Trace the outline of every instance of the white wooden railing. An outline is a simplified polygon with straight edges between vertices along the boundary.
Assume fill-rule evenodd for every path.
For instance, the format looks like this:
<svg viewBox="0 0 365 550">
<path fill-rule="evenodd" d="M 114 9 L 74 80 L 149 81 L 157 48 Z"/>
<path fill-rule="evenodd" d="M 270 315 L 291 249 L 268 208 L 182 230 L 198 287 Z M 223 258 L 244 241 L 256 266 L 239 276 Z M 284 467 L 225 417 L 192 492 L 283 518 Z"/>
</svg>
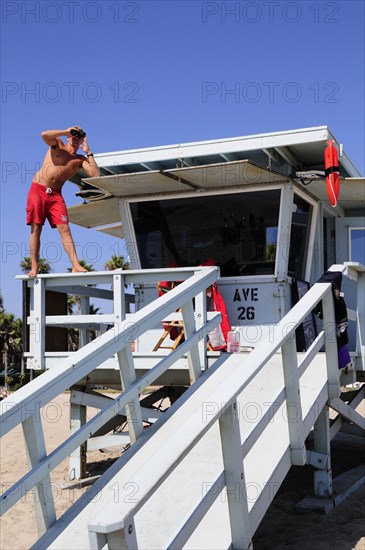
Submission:
<svg viewBox="0 0 365 550">
<path fill-rule="evenodd" d="M 162 543 L 164 547 L 182 548 L 209 512 L 222 488 L 226 488 L 229 518 L 228 538 L 234 548 L 249 548 L 252 536 L 274 496 L 265 483 L 261 485 L 253 506 L 249 507 L 246 491 L 247 483 L 245 460 L 260 439 L 268 430 L 278 406 L 286 408 L 288 421 L 281 425 L 280 440 L 288 441 L 288 446 L 279 457 L 267 461 L 270 466 L 265 479 L 270 480 L 275 472 L 281 483 L 291 464 L 304 465 L 307 459 L 305 438 L 321 414 L 326 401 L 339 396 L 339 375 L 333 299 L 330 283 L 316 283 L 275 328 L 275 338 L 272 334 L 249 354 L 226 354 L 202 376 L 198 342 L 219 320 L 219 314 L 208 324 L 196 325 L 192 301 L 195 295 L 202 303 L 205 289 L 217 279 L 217 268 L 196 269 L 194 275 L 170 292 L 133 315 L 129 320 L 114 324 L 114 328 L 46 372 L 0 404 L 3 434 L 22 422 L 31 470 L 2 496 L 3 510 L 7 510 L 28 491 L 35 486 L 40 532 L 45 532 L 37 547 L 44 548 L 59 540 L 71 525 L 72 517 L 81 522 L 88 538 L 87 548 L 138 548 L 138 534 L 135 523 L 136 516 L 192 449 L 201 443 L 210 429 L 219 426 L 218 444 L 222 447 L 223 466 L 203 498 L 193 506 L 187 517 L 178 519 L 178 527 L 170 538 Z M 100 507 L 76 503 L 65 520 L 55 522 L 54 503 L 43 498 L 50 482 L 49 472 L 112 417 L 125 409 L 127 415 L 131 437 L 137 443 L 112 467 L 119 479 L 132 479 L 138 488 L 138 500 L 132 503 L 125 492 L 127 484 L 118 482 L 119 494 L 112 499 L 102 499 Z M 42 406 L 91 371 L 106 358 L 118 355 L 123 390 L 122 394 L 50 454 L 46 455 L 42 430 L 35 414 Z M 191 382 L 197 381 L 172 408 L 170 413 L 143 434 L 138 397 L 142 390 L 186 352 L 188 357 Z M 141 378 L 136 381 L 130 345 L 131 339 L 142 334 L 181 306 L 187 340 Z M 237 405 L 240 395 L 248 391 L 275 357 L 281 361 L 280 385 L 274 388 L 274 381 L 267 379 L 267 388 L 273 386 L 272 400 L 264 402 L 263 413 L 241 439 L 242 427 Z M 295 344 L 295 330 L 321 299 L 323 312 L 323 328 L 307 352 L 298 355 Z M 354 275 L 359 287 L 358 295 L 364 292 L 364 267 L 352 266 L 333 266 Z M 325 376 L 317 379 L 318 354 L 324 345 Z M 357 348 L 362 365 L 364 347 L 363 328 L 360 328 Z M 208 403 L 214 404 L 208 415 L 203 415 L 203 408 Z M 90 489 L 90 501 L 101 486 L 96 485 Z M 307 375 L 311 382 L 304 392 L 303 380 Z M 364 320 L 358 307 L 358 322 Z M 201 486 L 205 478 L 197 479 Z"/>
<path fill-rule="evenodd" d="M 109 548 L 132 549 L 138 548 L 138 532 L 135 527 L 134 517 L 192 448 L 198 443 L 215 423 L 219 424 L 223 461 L 223 470 L 209 491 L 213 495 L 219 495 L 223 485 L 226 487 L 229 513 L 232 547 L 245 549 L 250 547 L 255 521 L 250 520 L 246 488 L 246 482 L 243 459 L 267 426 L 275 407 L 285 402 L 289 419 L 295 416 L 295 420 L 286 422 L 290 445 L 290 459 L 292 465 L 304 465 L 306 461 L 305 438 L 309 428 L 303 424 L 300 380 L 324 344 L 327 369 L 327 386 L 325 399 L 339 396 L 339 376 L 333 299 L 330 283 L 318 283 L 311 288 L 305 296 L 277 325 L 276 336 L 272 342 L 269 338 L 253 350 L 245 360 L 243 368 L 235 368 L 229 375 L 227 366 L 227 378 L 217 386 L 214 382 L 214 374 L 218 375 L 219 369 L 210 377 L 209 384 L 201 386 L 201 407 L 196 408 L 196 400 L 186 402 L 184 424 L 181 430 L 172 437 L 172 431 L 157 432 L 159 455 L 149 454 L 142 449 L 145 466 L 138 469 L 131 478 L 138 488 L 138 501 L 131 505 L 125 493 L 125 484 L 118 484 L 120 490 L 117 498 L 110 499 L 88 523 L 90 548 L 101 549 L 107 544 Z M 281 403 L 276 399 L 249 436 L 248 441 L 240 441 L 240 418 L 238 413 L 237 398 L 248 386 L 278 350 L 281 350 L 284 385 L 281 392 Z M 299 364 L 294 335 L 297 327 L 321 299 L 322 301 L 324 327 Z M 183 524 L 172 540 L 165 541 L 164 548 L 182 548 L 193 533 L 196 527 L 212 505 L 212 500 L 206 496 L 191 512 L 190 520 Z M 215 407 L 203 421 L 202 407 L 204 403 L 216 403 Z M 313 384 L 313 404 L 315 404 L 320 389 Z M 277 469 L 278 463 L 272 463 L 272 470 Z M 258 504 L 263 494 L 258 494 Z"/>
<path fill-rule="evenodd" d="M 56 274 L 42 274 L 31 280 L 25 275 L 15 277 L 26 282 L 30 290 L 29 309 L 29 315 L 26 320 L 29 330 L 29 350 L 26 354 L 28 367 L 35 370 L 44 370 L 46 366 L 46 344 L 45 331 L 46 327 L 76 328 L 80 330 L 80 343 L 83 347 L 88 341 L 87 330 L 109 326 L 115 326 L 124 321 L 129 310 L 128 304 L 134 301 L 134 296 L 126 292 L 126 285 L 137 285 L 143 288 L 143 284 L 156 284 L 160 281 L 183 281 L 202 270 L 201 266 L 188 268 L 141 270 L 122 270 L 99 272 Z M 81 304 L 80 313 L 69 315 L 46 315 L 46 291 L 52 291 L 70 295 L 79 295 Z M 90 298 L 96 298 L 112 302 L 112 312 L 104 314 L 89 314 Z M 197 295 L 195 311 L 197 312 L 198 326 L 204 323 L 206 316 L 205 295 Z M 138 337 L 136 331 L 130 331 L 130 342 Z M 201 360 L 204 360 L 203 353 L 204 346 L 199 345 Z M 134 320 L 130 319 L 130 323 L 135 324 Z M 67 354 L 66 348 L 63 354 Z"/>
<path fill-rule="evenodd" d="M 50 480 L 49 473 L 64 459 L 114 416 L 125 410 L 132 444 L 140 436 L 143 430 L 139 396 L 144 389 L 149 386 L 178 359 L 186 353 L 191 383 L 195 381 L 203 371 L 197 344 L 222 320 L 220 313 L 204 314 L 203 309 L 197 321 L 194 313 L 193 300 L 197 303 L 204 304 L 206 289 L 217 280 L 220 271 L 215 267 L 180 270 L 179 279 L 190 278 L 168 293 L 123 321 L 123 303 L 124 283 L 137 280 L 156 281 L 161 272 L 113 273 L 112 279 L 116 285 L 113 290 L 117 296 L 114 314 L 120 316 L 111 329 L 29 383 L 0 403 L 1 436 L 22 423 L 30 471 L 1 496 L 1 513 L 3 514 L 34 486 L 36 491 L 35 501 L 39 529 L 42 533 L 55 522 L 54 504 L 46 495 Z M 46 454 L 44 437 L 39 416 L 40 409 L 58 395 L 87 375 L 108 358 L 116 354 L 118 359 L 122 386 L 125 392 L 101 411 L 50 454 Z M 181 307 L 186 339 L 178 348 L 158 362 L 148 373 L 136 380 L 131 344 L 133 340 L 160 322 Z M 44 351 L 44 328 L 47 322 L 54 324 L 57 319 L 46 319 L 44 315 L 44 287 L 60 286 L 60 278 L 54 280 L 52 286 L 52 277 L 39 277 L 34 282 L 33 320 L 40 323 L 41 338 L 35 336 L 33 351 L 41 362 Z M 101 278 L 91 273 L 86 275 L 72 275 L 89 284 Z M 69 276 L 65 276 L 63 284 L 71 282 Z M 85 323 L 85 316 L 80 316 L 79 323 Z M 164 271 L 164 280 L 170 278 Z"/>
</svg>

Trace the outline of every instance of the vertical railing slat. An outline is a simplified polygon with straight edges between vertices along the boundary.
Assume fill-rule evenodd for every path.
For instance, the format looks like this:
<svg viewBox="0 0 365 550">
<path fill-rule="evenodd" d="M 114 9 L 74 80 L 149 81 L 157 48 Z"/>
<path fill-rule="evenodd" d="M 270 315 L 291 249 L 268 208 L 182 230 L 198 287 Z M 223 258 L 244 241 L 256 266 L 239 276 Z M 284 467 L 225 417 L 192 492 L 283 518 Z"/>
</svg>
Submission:
<svg viewBox="0 0 365 550">
<path fill-rule="evenodd" d="M 125 407 L 131 443 L 134 443 L 143 432 L 143 424 L 140 403 L 137 395 L 135 398 L 131 399 Z M 117 358 L 119 366 L 123 392 L 136 380 L 136 372 L 135 372 L 133 356 L 130 346 L 126 346 L 121 351 L 117 353 Z"/>
<path fill-rule="evenodd" d="M 287 418 L 290 443 L 291 460 L 293 465 L 304 465 L 306 461 L 306 452 L 304 442 L 302 410 L 300 392 L 298 366 L 295 333 L 294 333 L 286 339 L 282 346 L 282 352 L 283 370 L 285 389 Z"/>
<path fill-rule="evenodd" d="M 32 345 L 34 352 L 33 364 L 35 369 L 42 370 L 45 368 L 45 279 L 41 278 L 36 278 L 31 289 L 31 293 L 33 293 L 33 327 L 30 334 L 30 337 L 32 341 Z"/>
<path fill-rule="evenodd" d="M 338 356 L 338 351 L 336 333 L 336 323 L 335 318 L 333 297 L 331 287 L 322 299 L 323 320 L 323 324 L 325 343 L 326 362 L 327 366 L 328 394 L 330 398 L 338 398 L 340 393 L 339 379 Z"/>
<path fill-rule="evenodd" d="M 190 383 L 192 383 L 197 380 L 202 373 L 199 351 L 198 345 L 193 345 L 187 353 L 188 367 L 189 367 Z M 190 301 L 182 306 L 182 314 L 184 326 L 185 336 L 187 340 L 196 330 L 194 310 L 192 301 Z"/>
<path fill-rule="evenodd" d="M 49 474 L 44 477 L 42 481 L 36 484 L 33 491 L 34 504 L 39 537 L 56 521 L 56 517 L 54 503 L 52 496 L 52 486 Z M 35 415 L 29 416 L 22 424 L 24 438 L 28 465 L 29 469 L 35 467 L 40 461 L 46 457 L 46 450 L 43 430 L 40 415 L 40 411 Z"/>
</svg>

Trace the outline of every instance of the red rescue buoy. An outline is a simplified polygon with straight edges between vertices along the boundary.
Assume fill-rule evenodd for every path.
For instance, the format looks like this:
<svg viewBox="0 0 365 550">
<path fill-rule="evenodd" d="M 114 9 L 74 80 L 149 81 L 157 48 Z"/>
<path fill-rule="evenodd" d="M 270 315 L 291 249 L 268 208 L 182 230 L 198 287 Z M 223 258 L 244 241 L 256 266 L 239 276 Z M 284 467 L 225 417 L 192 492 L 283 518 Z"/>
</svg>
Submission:
<svg viewBox="0 0 365 550">
<path fill-rule="evenodd" d="M 340 185 L 339 166 L 337 149 L 333 146 L 334 141 L 329 139 L 328 144 L 325 150 L 324 155 L 325 172 L 327 193 L 329 197 L 332 206 L 336 207 L 339 195 Z"/>
</svg>

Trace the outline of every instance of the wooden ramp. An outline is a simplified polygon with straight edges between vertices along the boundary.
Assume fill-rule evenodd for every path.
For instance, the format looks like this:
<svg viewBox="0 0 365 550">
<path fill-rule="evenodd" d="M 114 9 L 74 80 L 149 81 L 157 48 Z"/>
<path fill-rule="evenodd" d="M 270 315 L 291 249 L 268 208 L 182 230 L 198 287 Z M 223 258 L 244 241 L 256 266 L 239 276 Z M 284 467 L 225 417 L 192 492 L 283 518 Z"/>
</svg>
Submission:
<svg viewBox="0 0 365 550">
<path fill-rule="evenodd" d="M 252 355 L 235 354 L 226 356 L 189 389 L 168 413 L 159 429 L 155 425 L 136 443 L 129 456 L 122 456 L 90 490 L 86 499 L 77 503 L 42 537 L 34 548 L 93 548 L 90 538 L 89 525 L 100 528 L 104 525 L 118 523 L 130 508 L 137 509 L 134 520 L 138 548 L 148 549 L 165 548 L 228 548 L 231 542 L 228 497 L 233 496 L 234 503 L 239 507 L 247 502 L 251 533 L 255 531 L 292 464 L 283 374 L 281 354 L 274 355 L 271 360 L 251 381 L 237 397 L 237 416 L 233 418 L 226 399 L 243 380 L 249 378 L 256 371 Z M 300 383 L 304 438 L 326 402 L 327 375 L 324 356 L 317 355 Z M 228 495 L 225 489 L 224 464 L 219 426 L 215 420 L 219 411 L 224 423 L 239 426 L 245 483 L 240 479 L 233 480 Z M 197 433 L 202 431 L 204 435 L 193 448 Z M 173 466 L 176 466 L 172 474 L 166 477 Z M 146 499 L 155 487 L 151 499 Z"/>
</svg>

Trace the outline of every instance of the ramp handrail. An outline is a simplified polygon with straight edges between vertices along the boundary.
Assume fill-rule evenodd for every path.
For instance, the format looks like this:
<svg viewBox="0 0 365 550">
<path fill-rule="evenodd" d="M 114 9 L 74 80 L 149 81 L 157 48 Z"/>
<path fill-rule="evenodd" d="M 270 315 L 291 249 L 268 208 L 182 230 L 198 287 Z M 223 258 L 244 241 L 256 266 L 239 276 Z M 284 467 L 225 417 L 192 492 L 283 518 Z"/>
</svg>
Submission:
<svg viewBox="0 0 365 550">
<path fill-rule="evenodd" d="M 55 520 L 54 510 L 46 496 L 46 487 L 50 483 L 49 474 L 58 464 L 109 420 L 125 408 L 128 420 L 129 430 L 135 440 L 142 432 L 142 423 L 139 402 L 139 394 L 152 383 L 182 355 L 187 354 L 191 381 L 195 381 L 202 373 L 197 346 L 199 340 L 205 337 L 221 320 L 221 313 L 214 313 L 197 329 L 193 309 L 193 299 L 200 295 L 205 295 L 205 290 L 217 280 L 220 270 L 216 267 L 205 267 L 190 271 L 191 277 L 169 292 L 120 323 L 115 323 L 114 327 L 108 331 L 26 385 L 0 403 L 1 436 L 21 423 L 24 431 L 28 456 L 32 467 L 24 476 L 1 496 L 1 513 L 4 513 L 34 486 L 38 487 L 42 484 L 41 506 L 49 508 L 42 511 L 43 523 L 40 530 L 45 531 Z M 105 360 L 116 353 L 118 357 L 122 383 L 125 391 L 107 407 L 102 410 L 49 455 L 45 451 L 44 438 L 40 420 L 40 409 L 55 397 L 84 377 Z M 185 329 L 185 341 L 175 350 L 156 364 L 148 373 L 136 380 L 130 342 L 161 321 L 178 308 L 181 308 Z M 144 272 L 140 275 L 146 280 L 152 276 Z"/>
<path fill-rule="evenodd" d="M 107 503 L 88 524 L 90 548 L 101 549 L 106 544 L 123 549 L 138 548 L 134 522 L 134 517 L 159 486 L 215 422 L 219 421 L 224 468 L 224 473 L 215 482 L 216 486 L 226 485 L 233 548 L 248 548 L 252 537 L 246 493 L 244 469 L 242 459 L 247 448 L 240 438 L 239 421 L 236 408 L 238 396 L 281 347 L 285 394 L 289 419 L 291 406 L 296 410 L 297 421 L 288 422 L 291 462 L 297 465 L 304 465 L 306 460 L 305 442 L 299 386 L 299 379 L 311 362 L 320 348 L 325 344 L 327 372 L 327 396 L 339 397 L 339 375 L 333 298 L 330 283 L 316 283 L 277 325 L 274 340 L 269 336 L 255 348 L 245 360 L 244 371 L 235 369 L 217 388 L 215 384 L 211 385 L 211 394 L 204 394 L 204 401 L 216 402 L 217 406 L 206 422 L 202 422 L 202 409 L 191 408 L 181 431 L 158 442 L 161 453 L 143 457 L 145 466 L 134 472 L 133 480 L 138 486 L 138 502 L 131 505 L 125 495 L 125 485 L 118 484 L 119 494 Z M 295 330 L 321 299 L 323 310 L 323 329 L 304 356 L 299 368 L 295 343 Z M 165 547 L 181 547 L 193 533 L 188 521 L 176 535 Z M 262 431 L 259 426 L 250 439 L 250 448 Z M 237 502 L 237 483 L 242 497 Z M 195 524 L 194 510 L 190 516 Z M 207 505 L 201 515 L 209 509 Z M 266 416 L 261 422 L 267 422 Z"/>
</svg>

